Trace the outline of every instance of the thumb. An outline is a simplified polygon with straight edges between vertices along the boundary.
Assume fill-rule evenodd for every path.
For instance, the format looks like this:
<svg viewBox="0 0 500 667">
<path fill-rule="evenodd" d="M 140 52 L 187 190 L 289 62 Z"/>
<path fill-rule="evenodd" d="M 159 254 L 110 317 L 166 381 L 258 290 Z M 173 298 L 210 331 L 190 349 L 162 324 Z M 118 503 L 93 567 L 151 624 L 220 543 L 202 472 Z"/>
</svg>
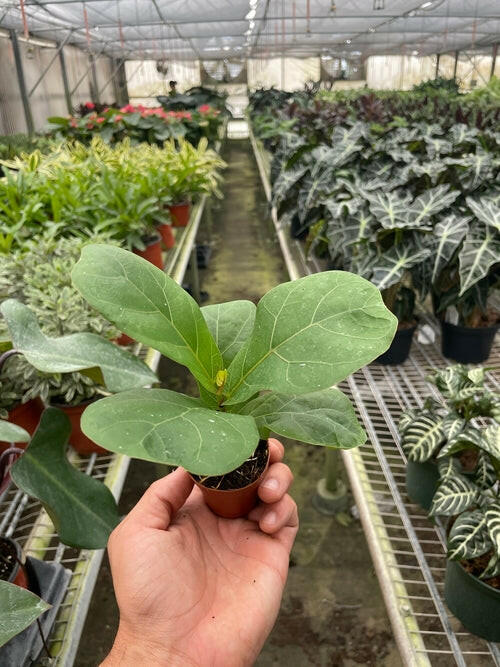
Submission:
<svg viewBox="0 0 500 667">
<path fill-rule="evenodd" d="M 133 524 L 138 528 L 148 528 L 160 530 L 166 530 L 176 513 L 183 505 L 189 496 L 194 484 L 191 478 L 183 468 L 178 468 L 167 476 L 155 482 L 150 486 L 136 505 L 124 520 L 130 528 Z"/>
</svg>

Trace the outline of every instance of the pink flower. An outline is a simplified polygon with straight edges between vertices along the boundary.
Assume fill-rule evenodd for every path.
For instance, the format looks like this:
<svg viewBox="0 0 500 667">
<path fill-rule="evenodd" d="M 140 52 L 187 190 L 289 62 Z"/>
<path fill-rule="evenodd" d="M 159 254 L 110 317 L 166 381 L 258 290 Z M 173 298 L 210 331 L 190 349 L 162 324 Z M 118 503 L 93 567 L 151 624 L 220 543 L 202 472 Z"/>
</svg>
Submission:
<svg viewBox="0 0 500 667">
<path fill-rule="evenodd" d="M 98 117 L 96 120 L 96 122 L 100 124 L 104 122 L 105 122 L 106 119 L 103 117 Z"/>
<path fill-rule="evenodd" d="M 88 130 L 89 129 L 93 129 L 94 126 L 92 122 L 88 122 L 86 126 Z"/>
<path fill-rule="evenodd" d="M 73 117 L 70 122 L 70 126 L 74 128 L 78 127 L 77 126 L 77 122 Z"/>
<path fill-rule="evenodd" d="M 114 122 L 118 122 L 122 120 L 123 118 L 123 116 L 119 114 L 118 114 L 114 116 Z"/>
<path fill-rule="evenodd" d="M 202 105 L 201 105 L 198 110 L 201 113 L 206 113 L 211 111 L 211 109 L 210 105 L 206 104 Z"/>
<path fill-rule="evenodd" d="M 86 102 L 85 105 L 86 108 L 89 109 L 93 109 L 95 108 L 95 104 L 91 102 Z"/>
</svg>

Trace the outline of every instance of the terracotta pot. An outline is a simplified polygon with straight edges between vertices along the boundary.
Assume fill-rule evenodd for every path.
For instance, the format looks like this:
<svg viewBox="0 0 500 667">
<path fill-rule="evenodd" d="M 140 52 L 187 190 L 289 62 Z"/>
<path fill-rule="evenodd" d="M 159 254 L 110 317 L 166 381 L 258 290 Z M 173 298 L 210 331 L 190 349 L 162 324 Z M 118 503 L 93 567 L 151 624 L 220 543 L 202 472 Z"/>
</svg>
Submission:
<svg viewBox="0 0 500 667">
<path fill-rule="evenodd" d="M 93 453 L 102 454 L 109 452 L 98 445 L 83 433 L 80 426 L 81 415 L 86 408 L 92 401 L 87 401 L 75 406 L 69 406 L 62 404 L 53 404 L 53 406 L 62 410 L 69 418 L 72 428 L 70 438 L 70 443 L 77 453 L 84 455 L 89 455 Z"/>
<path fill-rule="evenodd" d="M 123 333 L 122 333 L 115 341 L 118 345 L 123 346 L 134 344 L 136 341 L 128 336 L 127 334 Z"/>
<path fill-rule="evenodd" d="M 182 202 L 180 203 L 167 206 L 172 219 L 172 225 L 175 227 L 184 227 L 188 225 L 190 216 L 190 202 Z"/>
<path fill-rule="evenodd" d="M 172 226 L 167 223 L 162 223 L 157 225 L 157 229 L 162 238 L 163 245 L 167 249 L 172 249 L 175 245 L 175 238 L 172 231 Z"/>
<path fill-rule="evenodd" d="M 222 490 L 210 488 L 205 486 L 192 477 L 196 485 L 202 492 L 205 503 L 209 506 L 212 511 L 219 516 L 226 518 L 239 518 L 247 515 L 256 506 L 258 488 L 269 466 L 269 451 L 268 449 L 266 465 L 260 476 L 252 483 L 242 488 L 229 490 Z"/>
<path fill-rule="evenodd" d="M 44 406 L 40 398 L 37 397 L 23 404 L 19 404 L 8 413 L 8 421 L 23 428 L 32 435 L 36 429 L 40 420 L 41 415 L 44 409 Z M 10 444 L 4 441 L 0 441 L 0 453 L 6 450 Z M 25 448 L 27 443 L 16 443 L 16 447 Z"/>
<path fill-rule="evenodd" d="M 10 574 L 6 580 L 7 581 L 23 588 L 29 589 L 28 578 L 23 562 L 24 563 L 22 551 L 18 543 L 9 538 L 1 537 L 0 540 L 0 548 L 3 553 L 3 549 L 7 549 L 15 560 Z"/>
<path fill-rule="evenodd" d="M 133 249 L 133 252 L 138 255 L 145 259 L 163 271 L 164 267 L 162 254 L 161 241 L 159 237 L 155 237 L 154 239 L 148 239 L 148 241 L 145 241 L 146 246 L 144 250 L 140 250 L 136 248 Z"/>
</svg>

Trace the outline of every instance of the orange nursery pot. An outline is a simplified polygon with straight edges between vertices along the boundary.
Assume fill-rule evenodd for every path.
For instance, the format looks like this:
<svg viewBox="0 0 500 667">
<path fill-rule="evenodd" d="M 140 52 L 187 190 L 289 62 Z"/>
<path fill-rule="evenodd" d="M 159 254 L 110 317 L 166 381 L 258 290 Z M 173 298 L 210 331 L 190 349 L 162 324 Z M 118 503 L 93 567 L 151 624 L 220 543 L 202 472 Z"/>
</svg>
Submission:
<svg viewBox="0 0 500 667">
<path fill-rule="evenodd" d="M 162 254 L 161 241 L 159 237 L 154 237 L 146 242 L 146 246 L 144 250 L 140 250 L 136 248 L 133 249 L 133 252 L 139 256 L 145 259 L 163 271 L 164 267 Z"/>
<path fill-rule="evenodd" d="M 37 397 L 15 407 L 8 412 L 8 421 L 23 428 L 31 435 L 33 434 L 37 427 L 44 408 L 43 402 Z M 10 443 L 0 441 L 0 453 L 4 451 L 9 447 Z M 27 443 L 16 443 L 16 447 L 25 448 Z"/>
<path fill-rule="evenodd" d="M 125 346 L 130 345 L 135 343 L 136 341 L 123 332 L 118 338 L 114 339 L 114 342 L 121 346 Z"/>
<path fill-rule="evenodd" d="M 224 490 L 212 488 L 206 486 L 193 476 L 191 476 L 197 487 L 201 490 L 205 502 L 215 514 L 224 518 L 239 518 L 245 516 L 255 507 L 258 497 L 258 488 L 269 466 L 269 449 L 267 449 L 267 458 L 265 467 L 260 474 L 253 482 L 241 488 Z"/>
<path fill-rule="evenodd" d="M 188 225 L 190 216 L 190 202 L 182 202 L 180 203 L 171 205 L 170 204 L 168 208 L 172 219 L 172 223 L 174 227 L 184 227 Z"/>
<path fill-rule="evenodd" d="M 81 416 L 86 408 L 92 401 L 86 401 L 78 405 L 69 406 L 62 404 L 52 404 L 56 407 L 62 410 L 69 418 L 71 425 L 70 443 L 77 453 L 84 455 L 89 455 L 94 453 L 99 454 L 104 454 L 108 452 L 98 445 L 84 434 L 80 425 Z"/>
<path fill-rule="evenodd" d="M 163 244 L 166 249 L 172 249 L 175 245 L 175 237 L 172 230 L 172 226 L 167 223 L 162 223 L 157 225 L 157 229 L 162 239 Z"/>
</svg>

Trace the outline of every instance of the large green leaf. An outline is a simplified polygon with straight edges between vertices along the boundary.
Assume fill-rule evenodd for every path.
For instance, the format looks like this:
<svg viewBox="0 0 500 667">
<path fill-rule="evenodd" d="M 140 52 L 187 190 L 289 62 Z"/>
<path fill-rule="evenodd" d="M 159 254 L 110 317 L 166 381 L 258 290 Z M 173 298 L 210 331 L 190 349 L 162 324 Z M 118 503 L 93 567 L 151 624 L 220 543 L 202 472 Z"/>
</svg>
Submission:
<svg viewBox="0 0 500 667">
<path fill-rule="evenodd" d="M 492 545 L 487 528 L 486 517 L 482 510 L 476 508 L 476 510 L 465 512 L 455 521 L 451 529 L 448 540 L 448 557 L 452 560 L 461 560 L 474 558 L 484 554 L 491 549 Z"/>
<path fill-rule="evenodd" d="M 236 356 L 230 367 L 228 380 L 224 393 L 227 404 L 241 403 L 262 388 L 290 394 L 298 394 L 325 389 L 339 382 L 353 372 L 374 359 L 387 349 L 395 333 L 397 321 L 384 305 L 379 291 L 367 281 L 350 273 L 339 271 L 330 271 L 312 275 L 277 286 L 268 292 L 258 304 L 254 329 L 249 340 Z"/>
<path fill-rule="evenodd" d="M 27 590 L 11 583 L 0 580 L 0 647 L 33 623 L 39 616 L 49 609 L 51 605 L 47 603 L 34 594 Z"/>
<path fill-rule="evenodd" d="M 204 306 L 201 310 L 210 331 L 221 353 L 225 367 L 229 366 L 236 354 L 249 337 L 254 325 L 256 308 L 254 303 L 244 300 L 239 300 L 213 305 Z"/>
<path fill-rule="evenodd" d="M 496 500 L 495 502 L 488 506 L 485 512 L 486 525 L 489 533 L 490 538 L 493 544 L 496 555 L 500 557 L 500 500 Z"/>
<path fill-rule="evenodd" d="M 220 475 L 235 469 L 251 455 L 257 446 L 259 437 L 255 421 L 252 417 L 207 409 L 201 400 L 163 389 L 127 391 L 93 403 L 84 412 L 81 423 L 82 429 L 93 440 L 107 449 L 133 457 L 184 467 L 192 473 L 203 475 Z"/>
<path fill-rule="evenodd" d="M 500 261 L 500 238 L 497 232 L 491 226 L 480 224 L 476 224 L 473 228 L 469 229 L 459 256 L 460 290 L 459 296 L 461 296 L 476 283 L 488 274 L 491 267 Z"/>
<path fill-rule="evenodd" d="M 467 231 L 470 218 L 468 218 L 452 213 L 436 223 L 434 235 L 435 243 L 433 250 L 432 274 L 431 277 L 432 282 L 436 281 L 442 270 L 448 266 L 456 250 L 462 241 Z"/>
<path fill-rule="evenodd" d="M 307 443 L 345 449 L 362 445 L 366 440 L 366 434 L 358 423 L 351 401 L 338 389 L 332 388 L 317 392 L 296 396 L 268 393 L 254 399 L 244 406 L 240 413 L 254 416 L 261 435 L 269 431 Z"/>
<path fill-rule="evenodd" d="M 407 426 L 402 435 L 401 444 L 405 453 L 410 461 L 423 462 L 429 460 L 444 440 L 444 435 L 442 425 L 442 418 L 429 412 L 428 414 L 422 414 L 415 419 L 411 425 Z"/>
<path fill-rule="evenodd" d="M 483 451 L 479 451 L 477 464 L 474 476 L 475 483 L 480 489 L 485 490 L 491 489 L 495 484 L 498 478 L 497 473 L 491 461 L 490 455 Z"/>
<path fill-rule="evenodd" d="M 464 511 L 477 502 L 480 493 L 478 487 L 466 477 L 458 474 L 453 477 L 445 477 L 441 482 L 433 498 L 430 510 L 430 515 L 435 515 L 454 516 Z"/>
<path fill-rule="evenodd" d="M 31 437 L 27 431 L 19 426 L 15 424 L 2 419 L 0 422 L 0 441 L 8 442 L 13 443 L 24 443 L 29 441 Z"/>
<path fill-rule="evenodd" d="M 63 543 L 80 548 L 96 549 L 105 547 L 110 533 L 119 521 L 118 508 L 111 492 L 105 485 L 78 470 L 68 462 L 65 452 L 71 430 L 71 425 L 67 416 L 61 411 L 55 408 L 47 408 L 42 415 L 40 423 L 26 451 L 14 464 L 11 469 L 11 476 L 16 485 L 27 494 L 40 500 L 47 510 Z"/>
<path fill-rule="evenodd" d="M 432 229 L 428 219 L 453 203 L 460 193 L 458 190 L 449 191 L 449 185 L 439 185 L 439 186 L 429 189 L 415 199 L 408 209 L 404 227 L 413 227 L 421 229 Z"/>
<path fill-rule="evenodd" d="M 116 247 L 97 244 L 85 246 L 79 261 L 75 266 L 72 273 L 73 282 L 89 303 L 131 337 L 158 350 L 175 361 L 188 367 L 197 380 L 209 391 L 216 392 L 215 379 L 217 372 L 223 368 L 222 357 L 209 330 L 199 307 L 183 288 L 152 264 L 134 254 Z"/>
<path fill-rule="evenodd" d="M 374 263 L 371 281 L 381 290 L 385 289 L 401 281 L 404 275 L 405 271 L 419 264 L 429 257 L 431 253 L 430 249 L 424 248 L 412 243 L 406 243 L 393 246 L 386 252 L 381 253 Z"/>
<path fill-rule="evenodd" d="M 50 338 L 44 335 L 39 326 L 35 316 L 28 307 L 13 299 L 8 299 L 1 304 L 0 309 L 8 325 L 14 347 L 23 354 L 29 363 L 41 371 L 49 373 L 64 373 L 100 367 L 105 385 L 113 393 L 136 387 L 145 386 L 157 381 L 156 376 L 146 364 L 126 350 L 96 334 L 88 333 L 73 334 L 57 338 Z"/>
<path fill-rule="evenodd" d="M 405 223 L 411 200 L 410 196 L 401 197 L 397 192 L 380 192 L 374 195 L 370 194 L 369 198 L 370 204 L 370 211 L 384 229 L 393 229 L 405 227 Z"/>
<path fill-rule="evenodd" d="M 455 413 L 448 413 L 444 418 L 442 422 L 442 427 L 445 438 L 449 441 L 455 438 L 462 432 L 466 425 L 466 421 L 459 416 Z"/>
<path fill-rule="evenodd" d="M 487 197 L 483 197 L 476 200 L 468 196 L 466 200 L 469 207 L 478 219 L 485 224 L 490 226 L 498 232 L 500 232 L 500 206 L 492 200 Z"/>
</svg>

